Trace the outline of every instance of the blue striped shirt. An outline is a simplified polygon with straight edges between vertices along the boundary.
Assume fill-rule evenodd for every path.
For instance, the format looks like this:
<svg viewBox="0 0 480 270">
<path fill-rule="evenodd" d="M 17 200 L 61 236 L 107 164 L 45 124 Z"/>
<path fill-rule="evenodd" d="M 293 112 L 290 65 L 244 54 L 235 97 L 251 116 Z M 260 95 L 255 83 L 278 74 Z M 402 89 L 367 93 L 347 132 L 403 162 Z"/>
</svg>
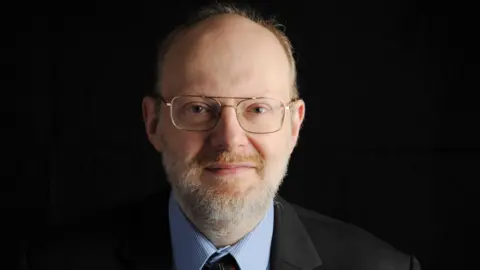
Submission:
<svg viewBox="0 0 480 270">
<path fill-rule="evenodd" d="M 248 234 L 238 242 L 236 244 L 218 249 L 201 233 L 195 229 L 194 225 L 185 217 L 174 197 L 171 194 L 169 204 L 169 220 L 173 253 L 174 269 L 179 270 L 201 270 L 204 265 L 211 256 L 216 253 L 230 253 L 235 259 L 241 270 L 268 270 L 270 253 L 271 241 L 273 232 L 274 216 L 273 201 L 267 213 L 258 225 Z"/>
</svg>

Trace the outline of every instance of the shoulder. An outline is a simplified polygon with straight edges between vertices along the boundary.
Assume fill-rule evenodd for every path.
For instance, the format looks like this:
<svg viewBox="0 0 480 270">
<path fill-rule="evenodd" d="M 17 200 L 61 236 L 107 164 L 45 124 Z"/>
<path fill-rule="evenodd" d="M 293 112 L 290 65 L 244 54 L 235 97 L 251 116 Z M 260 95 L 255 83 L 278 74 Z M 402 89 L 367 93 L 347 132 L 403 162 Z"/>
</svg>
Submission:
<svg viewBox="0 0 480 270">
<path fill-rule="evenodd" d="M 389 269 L 393 270 L 402 269 L 412 269 L 413 257 L 401 252 L 391 245 L 363 229 L 353 225 L 304 208 L 294 204 L 290 204 L 294 209 L 304 226 L 324 263 L 331 266 L 340 267 L 340 265 L 347 267 L 355 265 L 355 269 Z"/>
</svg>

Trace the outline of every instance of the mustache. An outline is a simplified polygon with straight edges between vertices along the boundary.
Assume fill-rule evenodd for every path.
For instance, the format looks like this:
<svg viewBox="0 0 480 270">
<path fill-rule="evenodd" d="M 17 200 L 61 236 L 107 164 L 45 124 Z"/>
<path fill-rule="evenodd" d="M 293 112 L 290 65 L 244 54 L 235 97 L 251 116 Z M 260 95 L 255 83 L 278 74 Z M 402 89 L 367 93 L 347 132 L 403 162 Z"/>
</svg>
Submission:
<svg viewBox="0 0 480 270">
<path fill-rule="evenodd" d="M 257 153 L 248 155 L 240 154 L 228 151 L 222 151 L 213 154 L 205 155 L 200 155 L 196 158 L 195 162 L 198 166 L 203 167 L 207 167 L 215 164 L 222 163 L 222 164 L 241 163 L 246 162 L 256 164 L 257 168 L 261 169 L 265 166 L 265 162 L 263 158 Z"/>
</svg>

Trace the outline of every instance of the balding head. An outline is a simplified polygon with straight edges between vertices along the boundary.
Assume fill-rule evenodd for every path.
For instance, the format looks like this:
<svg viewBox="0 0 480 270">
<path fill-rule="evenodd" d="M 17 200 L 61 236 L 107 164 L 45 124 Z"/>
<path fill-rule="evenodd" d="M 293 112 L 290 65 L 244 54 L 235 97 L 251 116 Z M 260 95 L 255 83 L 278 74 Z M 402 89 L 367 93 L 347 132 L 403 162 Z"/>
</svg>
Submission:
<svg viewBox="0 0 480 270">
<path fill-rule="evenodd" d="M 282 46 L 274 34 L 264 27 L 242 16 L 226 14 L 214 16 L 198 23 L 194 26 L 177 34 L 164 58 L 161 84 L 162 94 L 169 97 L 180 94 L 206 94 L 222 96 L 236 96 L 245 97 L 272 94 L 285 102 L 289 102 L 292 83 L 290 64 Z M 208 93 L 204 91 L 216 91 Z"/>
<path fill-rule="evenodd" d="M 281 29 L 282 26 L 274 18 L 266 19 L 262 17 L 252 9 L 243 8 L 230 4 L 215 4 L 203 8 L 196 12 L 190 19 L 170 33 L 168 37 L 164 40 L 159 49 L 158 56 L 158 64 L 157 83 L 154 91 L 159 94 L 162 92 L 163 71 L 165 70 L 165 58 L 172 48 L 179 45 L 179 39 L 192 29 L 197 33 L 204 31 L 213 26 L 219 29 L 223 27 L 223 31 L 227 32 L 232 31 L 231 27 L 236 25 L 225 22 L 243 22 L 245 26 L 260 26 L 260 30 L 267 30 L 274 36 L 282 48 L 285 55 L 289 63 L 290 68 L 291 90 L 291 99 L 296 99 L 299 97 L 296 80 L 296 69 L 292 46 L 288 38 Z M 236 24 L 237 27 L 242 24 Z"/>
</svg>

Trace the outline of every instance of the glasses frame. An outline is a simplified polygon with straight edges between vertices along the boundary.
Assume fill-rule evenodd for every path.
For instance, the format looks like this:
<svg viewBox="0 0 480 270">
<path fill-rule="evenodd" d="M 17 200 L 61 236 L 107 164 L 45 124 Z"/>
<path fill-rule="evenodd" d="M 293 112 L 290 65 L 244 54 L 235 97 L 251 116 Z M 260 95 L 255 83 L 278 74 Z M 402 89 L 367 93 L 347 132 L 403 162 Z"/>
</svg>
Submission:
<svg viewBox="0 0 480 270">
<path fill-rule="evenodd" d="M 283 101 L 268 97 L 225 97 L 217 96 L 195 95 L 182 95 L 174 96 L 169 102 L 162 95 L 157 95 L 158 99 L 162 102 L 168 107 L 170 112 L 170 119 L 172 123 L 176 128 L 180 130 L 200 132 L 205 132 L 213 130 L 217 125 L 221 118 L 222 110 L 223 108 L 230 107 L 234 109 L 240 126 L 243 130 L 249 133 L 256 134 L 268 134 L 278 132 L 283 126 L 287 112 L 291 110 L 293 104 L 300 99 L 291 99 L 287 104 Z M 176 98 L 189 97 L 207 98 L 215 100 L 218 103 L 220 110 L 219 116 L 216 121 L 211 128 L 207 129 L 198 130 L 193 128 L 193 130 L 180 127 L 175 122 L 173 114 L 173 107 L 172 105 Z M 238 114 L 237 110 L 239 105 L 243 102 L 249 100 L 255 100 L 257 99 L 272 99 L 281 102 L 283 110 L 283 116 L 279 128 L 273 131 L 265 132 L 253 132 L 245 129 L 240 122 L 238 118 Z M 225 105 L 221 103 L 218 99 L 228 99 L 241 100 L 235 105 Z"/>
</svg>

